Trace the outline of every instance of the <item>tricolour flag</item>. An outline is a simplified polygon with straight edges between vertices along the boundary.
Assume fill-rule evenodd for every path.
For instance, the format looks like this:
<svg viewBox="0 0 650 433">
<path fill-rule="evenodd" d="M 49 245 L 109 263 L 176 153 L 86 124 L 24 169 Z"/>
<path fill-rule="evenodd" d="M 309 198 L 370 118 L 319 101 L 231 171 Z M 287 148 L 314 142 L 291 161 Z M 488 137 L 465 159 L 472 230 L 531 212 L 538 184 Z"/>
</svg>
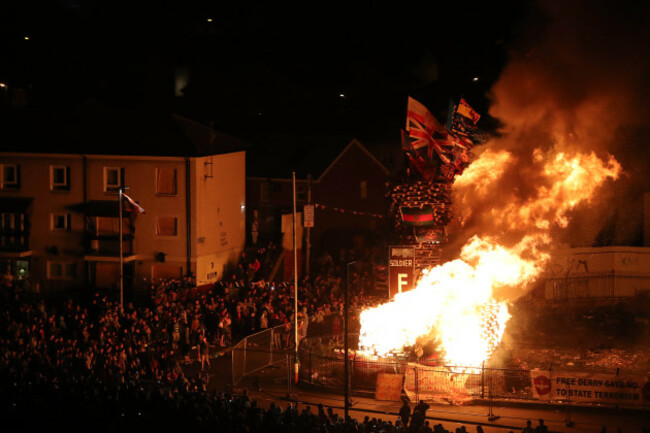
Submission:
<svg viewBox="0 0 650 433">
<path fill-rule="evenodd" d="M 125 201 L 127 205 L 126 210 L 130 212 L 133 212 L 141 214 L 145 213 L 145 210 L 129 196 L 123 193 L 122 192 L 122 196 Z"/>
<path fill-rule="evenodd" d="M 421 208 L 415 207 L 409 207 L 401 206 L 400 209 L 402 220 L 405 225 L 414 226 L 428 226 L 434 224 L 434 219 L 433 208 L 430 206 L 426 206 Z"/>
</svg>

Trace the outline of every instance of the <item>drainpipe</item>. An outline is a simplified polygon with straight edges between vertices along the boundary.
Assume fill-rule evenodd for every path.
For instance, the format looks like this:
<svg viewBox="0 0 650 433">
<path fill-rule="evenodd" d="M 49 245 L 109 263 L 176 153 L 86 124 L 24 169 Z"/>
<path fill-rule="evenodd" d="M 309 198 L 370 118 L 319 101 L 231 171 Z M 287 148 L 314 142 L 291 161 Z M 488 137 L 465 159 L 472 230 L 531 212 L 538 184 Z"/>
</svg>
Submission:
<svg viewBox="0 0 650 433">
<path fill-rule="evenodd" d="M 191 276 L 191 256 L 192 252 L 191 247 L 191 184 L 190 186 L 191 179 L 191 175 L 190 170 L 191 166 L 189 157 L 185 157 L 185 179 L 186 183 L 185 187 L 186 215 L 186 276 Z"/>
<path fill-rule="evenodd" d="M 87 196 L 87 156 L 83 155 L 82 175 L 83 177 L 83 201 L 84 205 L 88 201 Z"/>
</svg>

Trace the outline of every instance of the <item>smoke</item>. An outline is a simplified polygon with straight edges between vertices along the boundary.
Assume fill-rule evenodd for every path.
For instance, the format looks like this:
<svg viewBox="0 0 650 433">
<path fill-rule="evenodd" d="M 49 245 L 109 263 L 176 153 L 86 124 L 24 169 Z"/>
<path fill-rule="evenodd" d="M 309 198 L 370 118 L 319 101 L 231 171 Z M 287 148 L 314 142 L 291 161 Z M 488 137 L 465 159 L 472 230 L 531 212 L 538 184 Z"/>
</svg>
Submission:
<svg viewBox="0 0 650 433">
<path fill-rule="evenodd" d="M 633 243 L 639 238 L 642 211 L 637 210 L 640 194 L 648 188 L 648 177 L 645 173 L 650 146 L 647 141 L 649 105 L 650 58 L 647 54 L 650 43 L 650 2 L 564 1 L 541 2 L 539 9 L 548 19 L 541 33 L 525 35 L 525 48 L 512 51 L 510 61 L 489 94 L 492 103 L 489 114 L 503 124 L 499 134 L 482 147 L 477 162 L 502 150 L 513 156 L 502 175 L 485 190 L 478 192 L 475 186 L 458 182 L 455 186 L 455 203 L 462 220 L 462 230 L 455 234 L 457 248 L 474 234 L 497 236 L 503 241 L 517 242 L 523 233 L 504 230 L 502 225 L 494 224 L 494 217 L 514 202 L 524 202 L 534 194 L 545 180 L 540 174 L 540 159 L 559 152 L 594 152 L 605 161 L 612 154 L 621 164 L 625 173 L 617 182 L 610 182 L 598 190 L 593 200 L 570 213 L 568 229 L 553 224 L 550 231 L 556 245 L 563 243 L 574 246 L 587 246 L 597 244 Z M 490 167 L 486 167 L 485 176 L 489 175 Z"/>
</svg>

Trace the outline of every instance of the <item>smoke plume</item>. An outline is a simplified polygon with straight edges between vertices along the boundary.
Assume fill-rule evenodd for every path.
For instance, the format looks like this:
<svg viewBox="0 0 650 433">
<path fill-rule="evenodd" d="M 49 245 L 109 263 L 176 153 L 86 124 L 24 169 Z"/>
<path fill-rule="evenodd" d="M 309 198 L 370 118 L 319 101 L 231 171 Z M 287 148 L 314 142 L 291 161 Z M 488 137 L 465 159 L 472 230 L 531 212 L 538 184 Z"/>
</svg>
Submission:
<svg viewBox="0 0 650 433">
<path fill-rule="evenodd" d="M 570 211 L 568 228 L 554 221 L 550 230 L 555 245 L 583 246 L 638 242 L 641 225 L 640 195 L 648 189 L 648 176 L 645 171 L 650 153 L 647 139 L 650 89 L 650 58 L 647 54 L 650 43 L 650 7 L 648 2 L 553 1 L 540 3 L 539 8 L 547 18 L 545 28 L 536 34 L 525 34 L 521 42 L 526 48 L 511 51 L 511 60 L 492 89 L 490 115 L 500 120 L 504 127 L 480 149 L 474 170 L 483 162 L 482 177 L 494 176 L 495 180 L 482 190 L 461 176 L 455 184 L 455 200 L 463 228 L 455 236 L 456 246 L 462 246 L 473 234 L 497 236 L 504 242 L 517 242 L 524 233 L 495 223 L 495 216 L 501 215 L 512 203 L 524 202 L 538 192 L 540 183 L 547 182 L 540 172 L 540 160 L 557 153 L 593 152 L 604 161 L 611 155 L 623 166 L 624 174 L 618 181 L 607 183 L 586 205 Z M 507 151 L 512 159 L 499 174 L 487 161 L 502 151 Z"/>
</svg>

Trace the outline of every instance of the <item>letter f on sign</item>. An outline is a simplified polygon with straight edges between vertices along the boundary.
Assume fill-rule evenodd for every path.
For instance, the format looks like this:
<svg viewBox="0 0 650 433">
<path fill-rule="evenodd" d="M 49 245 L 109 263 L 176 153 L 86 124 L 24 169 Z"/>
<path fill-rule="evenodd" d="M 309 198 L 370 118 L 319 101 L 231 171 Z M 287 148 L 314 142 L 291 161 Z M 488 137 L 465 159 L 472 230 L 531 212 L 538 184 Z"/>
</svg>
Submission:
<svg viewBox="0 0 650 433">
<path fill-rule="evenodd" d="M 408 279 L 408 274 L 400 273 L 398 275 L 398 293 L 402 293 L 403 292 L 402 287 L 407 285 L 408 284 L 407 277 Z"/>
</svg>

